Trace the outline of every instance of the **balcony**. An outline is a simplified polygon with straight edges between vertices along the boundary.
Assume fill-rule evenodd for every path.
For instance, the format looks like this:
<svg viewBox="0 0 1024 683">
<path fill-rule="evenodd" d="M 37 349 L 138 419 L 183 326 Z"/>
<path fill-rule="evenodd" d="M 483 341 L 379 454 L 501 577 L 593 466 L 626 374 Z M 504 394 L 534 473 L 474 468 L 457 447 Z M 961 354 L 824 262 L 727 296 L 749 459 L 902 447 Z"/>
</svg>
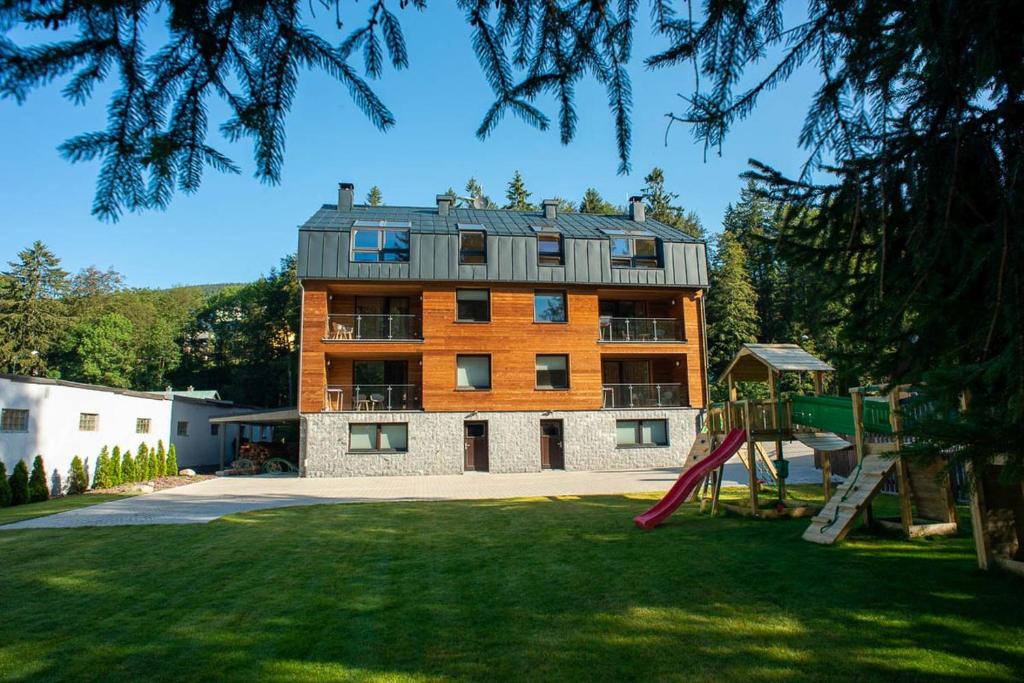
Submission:
<svg viewBox="0 0 1024 683">
<path fill-rule="evenodd" d="M 328 384 L 325 391 L 324 412 L 363 411 L 397 411 L 422 409 L 420 385 L 410 384 L 358 384 L 352 385 Z"/>
<path fill-rule="evenodd" d="M 418 341 L 423 339 L 420 316 L 408 314 L 329 314 L 325 341 L 335 342 L 362 341 Z"/>
<path fill-rule="evenodd" d="M 622 408 L 641 408 L 680 407 L 688 404 L 683 399 L 682 385 L 678 383 L 632 384 L 603 384 L 603 408 L 609 409 Z"/>
<path fill-rule="evenodd" d="M 604 342 L 622 342 L 626 343 L 649 342 L 685 342 L 682 321 L 676 318 L 630 317 L 621 317 L 601 316 L 599 323 L 600 334 L 599 341 Z"/>
</svg>

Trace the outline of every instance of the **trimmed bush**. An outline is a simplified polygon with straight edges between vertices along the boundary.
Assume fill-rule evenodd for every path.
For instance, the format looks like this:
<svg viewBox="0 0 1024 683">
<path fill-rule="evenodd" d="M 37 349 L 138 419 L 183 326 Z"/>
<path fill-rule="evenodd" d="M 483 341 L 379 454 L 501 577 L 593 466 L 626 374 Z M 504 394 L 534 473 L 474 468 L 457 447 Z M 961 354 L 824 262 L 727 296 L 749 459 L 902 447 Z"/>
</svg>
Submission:
<svg viewBox="0 0 1024 683">
<path fill-rule="evenodd" d="M 0 507 L 10 506 L 12 503 L 12 490 L 7 475 L 6 467 L 2 460 L 0 460 Z"/>
<path fill-rule="evenodd" d="M 122 479 L 121 483 L 131 483 L 137 481 L 136 467 L 137 467 L 135 460 L 133 459 L 131 451 L 127 450 L 123 456 L 121 468 L 122 474 Z"/>
<path fill-rule="evenodd" d="M 93 488 L 99 489 L 108 488 L 112 485 L 110 469 L 110 457 L 108 449 L 105 445 L 101 450 L 96 462 L 93 483 Z"/>
<path fill-rule="evenodd" d="M 158 440 L 155 461 L 154 476 L 158 477 L 168 474 L 167 467 L 167 454 L 162 440 Z"/>
<path fill-rule="evenodd" d="M 136 468 L 136 481 L 148 481 L 150 478 L 152 455 L 147 445 L 143 443 L 140 446 L 137 453 Z"/>
<path fill-rule="evenodd" d="M 167 457 L 166 469 L 168 476 L 177 476 L 179 471 L 177 462 L 175 445 L 171 443 Z"/>
<path fill-rule="evenodd" d="M 29 498 L 30 502 L 42 502 L 49 499 L 49 488 L 47 484 L 46 470 L 41 455 L 37 455 L 34 460 L 32 469 L 28 484 L 29 488 Z"/>
<path fill-rule="evenodd" d="M 122 458 L 119 446 L 114 445 L 109 463 L 109 476 L 112 486 L 116 486 L 123 483 L 123 469 Z"/>
<path fill-rule="evenodd" d="M 15 466 L 12 474 L 9 479 L 9 484 L 12 492 L 11 505 L 20 505 L 29 502 L 29 474 L 27 465 L 24 460 L 20 460 Z"/>
<path fill-rule="evenodd" d="M 68 481 L 68 494 L 83 494 L 88 488 L 88 477 L 83 462 L 79 456 L 75 455 L 71 463 Z"/>
</svg>

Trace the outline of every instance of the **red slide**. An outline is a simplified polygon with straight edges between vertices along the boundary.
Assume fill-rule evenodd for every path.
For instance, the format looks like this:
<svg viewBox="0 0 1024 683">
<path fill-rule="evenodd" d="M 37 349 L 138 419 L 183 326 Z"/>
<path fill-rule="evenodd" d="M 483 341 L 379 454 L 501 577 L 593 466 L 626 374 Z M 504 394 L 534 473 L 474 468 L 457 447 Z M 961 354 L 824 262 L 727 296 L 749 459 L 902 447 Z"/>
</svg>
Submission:
<svg viewBox="0 0 1024 683">
<path fill-rule="evenodd" d="M 721 444 L 704 460 L 696 463 L 680 475 L 676 482 L 663 498 L 646 512 L 634 518 L 635 525 L 643 529 L 652 529 L 669 517 L 685 500 L 706 474 L 723 464 L 739 451 L 746 440 L 745 429 L 732 429 Z"/>
</svg>

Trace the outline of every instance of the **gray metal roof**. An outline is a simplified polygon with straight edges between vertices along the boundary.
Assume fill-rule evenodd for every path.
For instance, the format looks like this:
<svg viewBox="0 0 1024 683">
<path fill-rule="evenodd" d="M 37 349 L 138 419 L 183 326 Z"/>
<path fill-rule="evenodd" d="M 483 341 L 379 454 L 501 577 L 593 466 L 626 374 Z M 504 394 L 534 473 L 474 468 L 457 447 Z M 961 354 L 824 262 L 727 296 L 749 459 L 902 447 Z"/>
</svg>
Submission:
<svg viewBox="0 0 1024 683">
<path fill-rule="evenodd" d="M 623 215 L 604 215 L 558 212 L 554 220 L 547 220 L 541 210 L 525 212 L 495 209 L 451 208 L 447 216 L 440 216 L 436 207 L 404 207 L 355 205 L 349 212 L 338 212 L 336 204 L 325 204 L 299 229 L 328 230 L 350 230 L 355 220 L 407 222 L 411 223 L 410 232 L 425 234 L 457 234 L 459 224 L 481 224 L 489 234 L 535 236 L 534 226 L 554 228 L 565 237 L 591 239 L 607 239 L 608 235 L 601 230 L 647 231 L 666 242 L 702 243 L 677 229 L 651 219 L 639 223 Z"/>
<path fill-rule="evenodd" d="M 722 373 L 719 381 L 731 375 L 735 381 L 766 381 L 766 367 L 778 371 L 820 371 L 831 372 L 835 369 L 827 363 L 817 358 L 795 344 L 762 344 L 751 343 L 744 344 L 728 366 Z"/>
<path fill-rule="evenodd" d="M 652 220 L 638 222 L 626 217 L 559 212 L 554 220 L 545 219 L 543 213 L 455 208 L 440 216 L 436 207 L 382 207 L 354 206 L 351 211 L 339 212 L 334 204 L 324 205 L 300 228 L 297 269 L 299 279 L 350 280 L 563 283 L 657 287 L 708 287 L 708 270 L 705 244 L 674 228 Z M 409 260 L 401 262 L 355 262 L 352 257 L 350 239 L 356 221 L 387 223 L 390 227 L 409 226 Z M 658 239 L 659 268 L 613 267 L 610 257 L 611 237 L 625 233 L 629 236 L 647 235 Z M 486 234 L 486 264 L 459 263 L 459 227 L 481 226 Z M 559 232 L 563 239 L 563 262 L 560 266 L 539 263 L 536 228 Z"/>
</svg>

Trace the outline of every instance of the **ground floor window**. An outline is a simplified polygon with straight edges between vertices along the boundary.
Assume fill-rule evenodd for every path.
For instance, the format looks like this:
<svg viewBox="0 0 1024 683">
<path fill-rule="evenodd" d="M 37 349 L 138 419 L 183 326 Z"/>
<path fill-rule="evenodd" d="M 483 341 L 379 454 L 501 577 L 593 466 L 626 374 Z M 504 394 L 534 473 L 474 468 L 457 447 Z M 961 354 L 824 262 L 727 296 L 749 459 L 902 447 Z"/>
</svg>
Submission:
<svg viewBox="0 0 1024 683">
<path fill-rule="evenodd" d="M 177 435 L 183 437 L 187 437 L 189 433 L 189 423 L 186 421 L 177 421 Z"/>
<path fill-rule="evenodd" d="M 87 431 L 92 432 L 98 430 L 98 414 L 86 413 L 80 413 L 79 431 Z"/>
<path fill-rule="evenodd" d="M 349 450 L 353 452 L 405 452 L 407 448 L 407 423 L 349 423 Z"/>
<path fill-rule="evenodd" d="M 660 419 L 652 420 L 616 420 L 616 442 L 618 446 L 668 446 L 668 439 L 667 420 Z"/>
<path fill-rule="evenodd" d="M 136 433 L 141 434 L 146 434 L 150 433 L 151 427 L 151 418 L 136 418 Z"/>
<path fill-rule="evenodd" d="M 0 414 L 0 431 L 5 432 L 24 432 L 28 431 L 29 410 L 25 409 L 8 409 L 4 408 Z"/>
</svg>

